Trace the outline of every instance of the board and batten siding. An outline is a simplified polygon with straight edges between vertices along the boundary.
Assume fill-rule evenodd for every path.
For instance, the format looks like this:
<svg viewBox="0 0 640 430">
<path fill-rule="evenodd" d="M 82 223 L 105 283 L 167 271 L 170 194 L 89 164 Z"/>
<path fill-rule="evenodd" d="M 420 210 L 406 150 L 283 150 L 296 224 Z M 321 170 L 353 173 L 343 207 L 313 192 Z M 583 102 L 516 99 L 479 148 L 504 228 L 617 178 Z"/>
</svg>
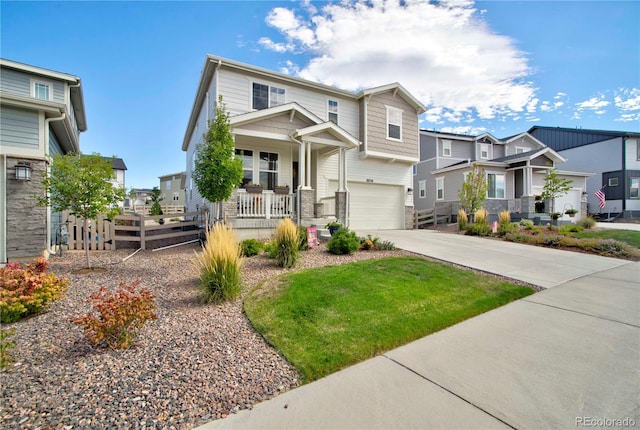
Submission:
<svg viewBox="0 0 640 430">
<path fill-rule="evenodd" d="M 12 108 L 3 106 L 1 109 L 0 124 L 0 142 L 3 146 L 7 146 L 23 148 L 34 150 L 39 149 L 39 130 L 40 124 L 38 112 Z"/>
<path fill-rule="evenodd" d="M 625 158 L 626 164 L 625 169 L 630 170 L 640 170 L 640 139 L 626 139 L 625 148 Z"/>
<path fill-rule="evenodd" d="M 419 158 L 419 148 L 418 117 L 414 108 L 401 97 L 397 94 L 394 98 L 392 90 L 378 94 L 373 95 L 366 105 L 367 118 L 366 151 L 369 151 L 388 154 L 391 158 L 395 155 L 406 157 Z M 403 110 L 402 119 L 402 141 L 387 138 L 387 106 L 397 108 Z"/>
</svg>

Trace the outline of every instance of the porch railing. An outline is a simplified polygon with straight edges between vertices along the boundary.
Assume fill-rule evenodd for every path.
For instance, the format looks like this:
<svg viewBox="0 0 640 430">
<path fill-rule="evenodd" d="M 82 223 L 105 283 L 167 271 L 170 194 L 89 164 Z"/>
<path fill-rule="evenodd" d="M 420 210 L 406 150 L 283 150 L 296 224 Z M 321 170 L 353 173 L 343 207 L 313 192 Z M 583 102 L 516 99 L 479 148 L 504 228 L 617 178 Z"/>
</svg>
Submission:
<svg viewBox="0 0 640 430">
<path fill-rule="evenodd" d="M 336 216 L 335 201 L 335 196 L 331 196 L 327 197 L 324 197 L 320 199 L 320 201 L 323 205 L 322 211 L 322 215 L 326 217 L 327 216 Z"/>
<path fill-rule="evenodd" d="M 240 218 L 266 218 L 264 219 L 291 217 L 294 213 L 294 199 L 292 194 L 277 194 L 269 192 L 257 193 L 244 193 L 238 192 L 237 196 L 238 212 L 237 216 Z"/>
</svg>

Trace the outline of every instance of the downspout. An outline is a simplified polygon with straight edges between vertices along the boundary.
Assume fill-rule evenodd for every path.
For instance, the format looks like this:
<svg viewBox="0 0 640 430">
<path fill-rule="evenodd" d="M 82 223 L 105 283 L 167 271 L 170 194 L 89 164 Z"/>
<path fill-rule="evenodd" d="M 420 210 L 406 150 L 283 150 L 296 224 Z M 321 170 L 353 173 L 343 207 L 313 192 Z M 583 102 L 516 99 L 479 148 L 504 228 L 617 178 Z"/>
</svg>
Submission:
<svg viewBox="0 0 640 430">
<path fill-rule="evenodd" d="M 67 113 L 63 112 L 60 117 L 46 118 L 45 120 L 44 135 L 45 139 L 44 144 L 45 156 L 49 156 L 49 132 L 49 126 L 51 122 L 65 120 L 66 118 L 66 114 Z M 47 205 L 46 218 L 46 224 L 48 227 L 46 230 L 46 250 L 51 254 L 55 254 L 55 250 L 50 249 L 51 243 L 51 207 Z M 49 171 L 49 167 L 47 164 L 47 174 Z M 79 150 L 79 143 L 78 145 L 78 152 Z"/>
<path fill-rule="evenodd" d="M 0 256 L 2 257 L 0 260 L 0 265 L 3 265 L 8 262 L 6 251 L 6 218 L 6 185 L 1 192 L 4 194 L 0 196 L 0 211 L 1 209 L 0 218 L 0 230 L 3 234 L 2 235 L 2 240 L 0 243 Z M 2 166 L 0 172 L 3 176 L 3 180 L 6 181 L 7 180 L 6 171 L 6 155 L 0 155 L 0 158 L 2 158 Z"/>
</svg>

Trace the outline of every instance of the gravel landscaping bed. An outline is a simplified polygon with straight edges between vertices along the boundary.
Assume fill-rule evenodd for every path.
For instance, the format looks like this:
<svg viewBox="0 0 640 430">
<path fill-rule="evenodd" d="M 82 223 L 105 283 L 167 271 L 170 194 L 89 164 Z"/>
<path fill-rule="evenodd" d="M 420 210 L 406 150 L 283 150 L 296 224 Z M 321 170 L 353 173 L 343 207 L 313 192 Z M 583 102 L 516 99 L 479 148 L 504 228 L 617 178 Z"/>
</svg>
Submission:
<svg viewBox="0 0 640 430">
<path fill-rule="evenodd" d="M 132 256 L 132 249 L 91 253 L 92 266 L 105 267 L 105 272 L 80 275 L 72 274 L 71 270 L 85 267 L 84 251 L 66 252 L 63 258 L 52 256 L 50 270 L 71 280 L 66 295 L 41 314 L 6 326 L 16 328 L 14 354 L 16 362 L 11 370 L 0 373 L 0 428 L 50 429 L 125 428 L 191 428 L 251 406 L 299 385 L 296 370 L 255 332 L 243 312 L 241 299 L 222 305 L 202 305 L 198 303 L 196 290 L 197 274 L 191 262 L 198 245 L 186 245 L 161 251 L 141 251 Z M 129 283 L 137 279 L 156 295 L 158 319 L 150 322 L 136 343 L 127 350 L 118 351 L 90 346 L 80 328 L 68 321 L 89 311 L 88 296 L 102 287 L 115 289 L 121 281 Z M 294 270 L 394 255 L 408 255 L 403 251 L 381 251 L 361 252 L 348 256 L 333 256 L 322 246 L 302 253 L 302 260 Z M 275 262 L 262 255 L 245 259 L 243 295 L 263 279 L 288 271 L 276 266 Z"/>
</svg>

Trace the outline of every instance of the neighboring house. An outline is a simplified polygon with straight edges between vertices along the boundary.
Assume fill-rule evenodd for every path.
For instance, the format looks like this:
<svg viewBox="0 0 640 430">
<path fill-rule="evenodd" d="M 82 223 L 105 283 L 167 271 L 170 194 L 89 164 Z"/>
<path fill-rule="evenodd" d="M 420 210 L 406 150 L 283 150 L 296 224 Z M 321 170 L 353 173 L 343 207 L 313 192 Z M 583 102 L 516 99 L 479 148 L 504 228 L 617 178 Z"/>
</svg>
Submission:
<svg viewBox="0 0 640 430">
<path fill-rule="evenodd" d="M 245 64 L 209 55 L 205 61 L 181 149 L 186 152 L 186 205 L 189 212 L 210 204 L 202 199 L 192 178 L 196 150 L 215 111 L 215 103 L 221 95 L 228 112 L 237 154 L 244 162 L 244 178 L 241 186 L 223 206 L 223 217 L 238 228 L 253 226 L 274 226 L 273 218 L 289 216 L 301 225 L 320 224 L 334 216 L 354 229 L 402 229 L 412 227 L 413 202 L 409 192 L 412 185 L 411 167 L 419 161 L 419 114 L 425 111 L 425 107 L 398 83 L 391 84 L 354 93 Z M 246 193 L 248 183 L 260 183 L 265 189 L 259 196 Z M 289 194 L 283 196 L 276 193 L 276 185 L 289 186 Z M 271 222 L 258 222 L 261 218 Z"/>
<path fill-rule="evenodd" d="M 587 179 L 588 207 L 590 213 L 622 213 L 626 216 L 640 217 L 640 133 L 634 132 L 578 129 L 534 126 L 528 132 L 568 159 L 564 165 L 566 169 L 594 172 L 593 176 Z M 605 208 L 600 209 L 598 200 L 593 194 L 603 187 L 606 200 Z"/>
<path fill-rule="evenodd" d="M 591 173 L 570 172 L 563 170 L 565 158 L 529 134 L 525 133 L 503 139 L 499 139 L 487 133 L 477 136 L 471 136 L 425 130 L 421 130 L 420 135 L 421 160 L 414 170 L 414 205 L 416 210 L 432 209 L 437 206 L 441 206 L 455 215 L 459 207 L 459 192 L 468 172 L 476 165 L 484 169 L 489 184 L 489 188 L 484 206 L 491 214 L 496 214 L 505 209 L 522 217 L 531 218 L 540 215 L 535 215 L 535 198 L 541 194 L 544 184 L 544 179 L 550 169 L 556 167 L 562 177 L 572 180 L 572 188 L 566 195 L 555 199 L 555 211 L 562 212 L 570 208 L 578 210 L 577 218 L 586 214 L 583 195 L 586 185 L 586 179 Z M 563 214 L 563 219 L 568 220 L 568 216 Z M 547 201 L 547 213 L 550 206 Z"/>
<path fill-rule="evenodd" d="M 50 208 L 36 206 L 33 195 L 45 195 L 41 179 L 48 168 L 49 156 L 71 152 L 80 153 L 80 133 L 87 129 L 81 81 L 78 77 L 0 58 L 0 263 L 46 255 L 55 238 L 55 234 L 61 221 L 59 213 L 51 213 Z"/>
<path fill-rule="evenodd" d="M 184 207 L 185 203 L 184 192 L 185 186 L 186 176 L 185 172 L 164 175 L 159 177 L 160 182 L 161 200 L 162 198 L 161 205 L 181 206 Z"/>
<path fill-rule="evenodd" d="M 111 181 L 114 186 L 120 188 L 126 189 L 125 182 L 125 172 L 127 168 L 124 162 L 121 158 L 113 157 L 102 157 L 105 159 L 110 160 L 115 174 L 115 179 Z M 121 207 L 123 207 L 124 201 L 118 204 Z"/>
<path fill-rule="evenodd" d="M 128 194 L 125 200 L 125 207 L 134 211 L 134 207 L 144 206 L 151 201 L 152 190 L 144 188 L 132 188 Z"/>
</svg>

